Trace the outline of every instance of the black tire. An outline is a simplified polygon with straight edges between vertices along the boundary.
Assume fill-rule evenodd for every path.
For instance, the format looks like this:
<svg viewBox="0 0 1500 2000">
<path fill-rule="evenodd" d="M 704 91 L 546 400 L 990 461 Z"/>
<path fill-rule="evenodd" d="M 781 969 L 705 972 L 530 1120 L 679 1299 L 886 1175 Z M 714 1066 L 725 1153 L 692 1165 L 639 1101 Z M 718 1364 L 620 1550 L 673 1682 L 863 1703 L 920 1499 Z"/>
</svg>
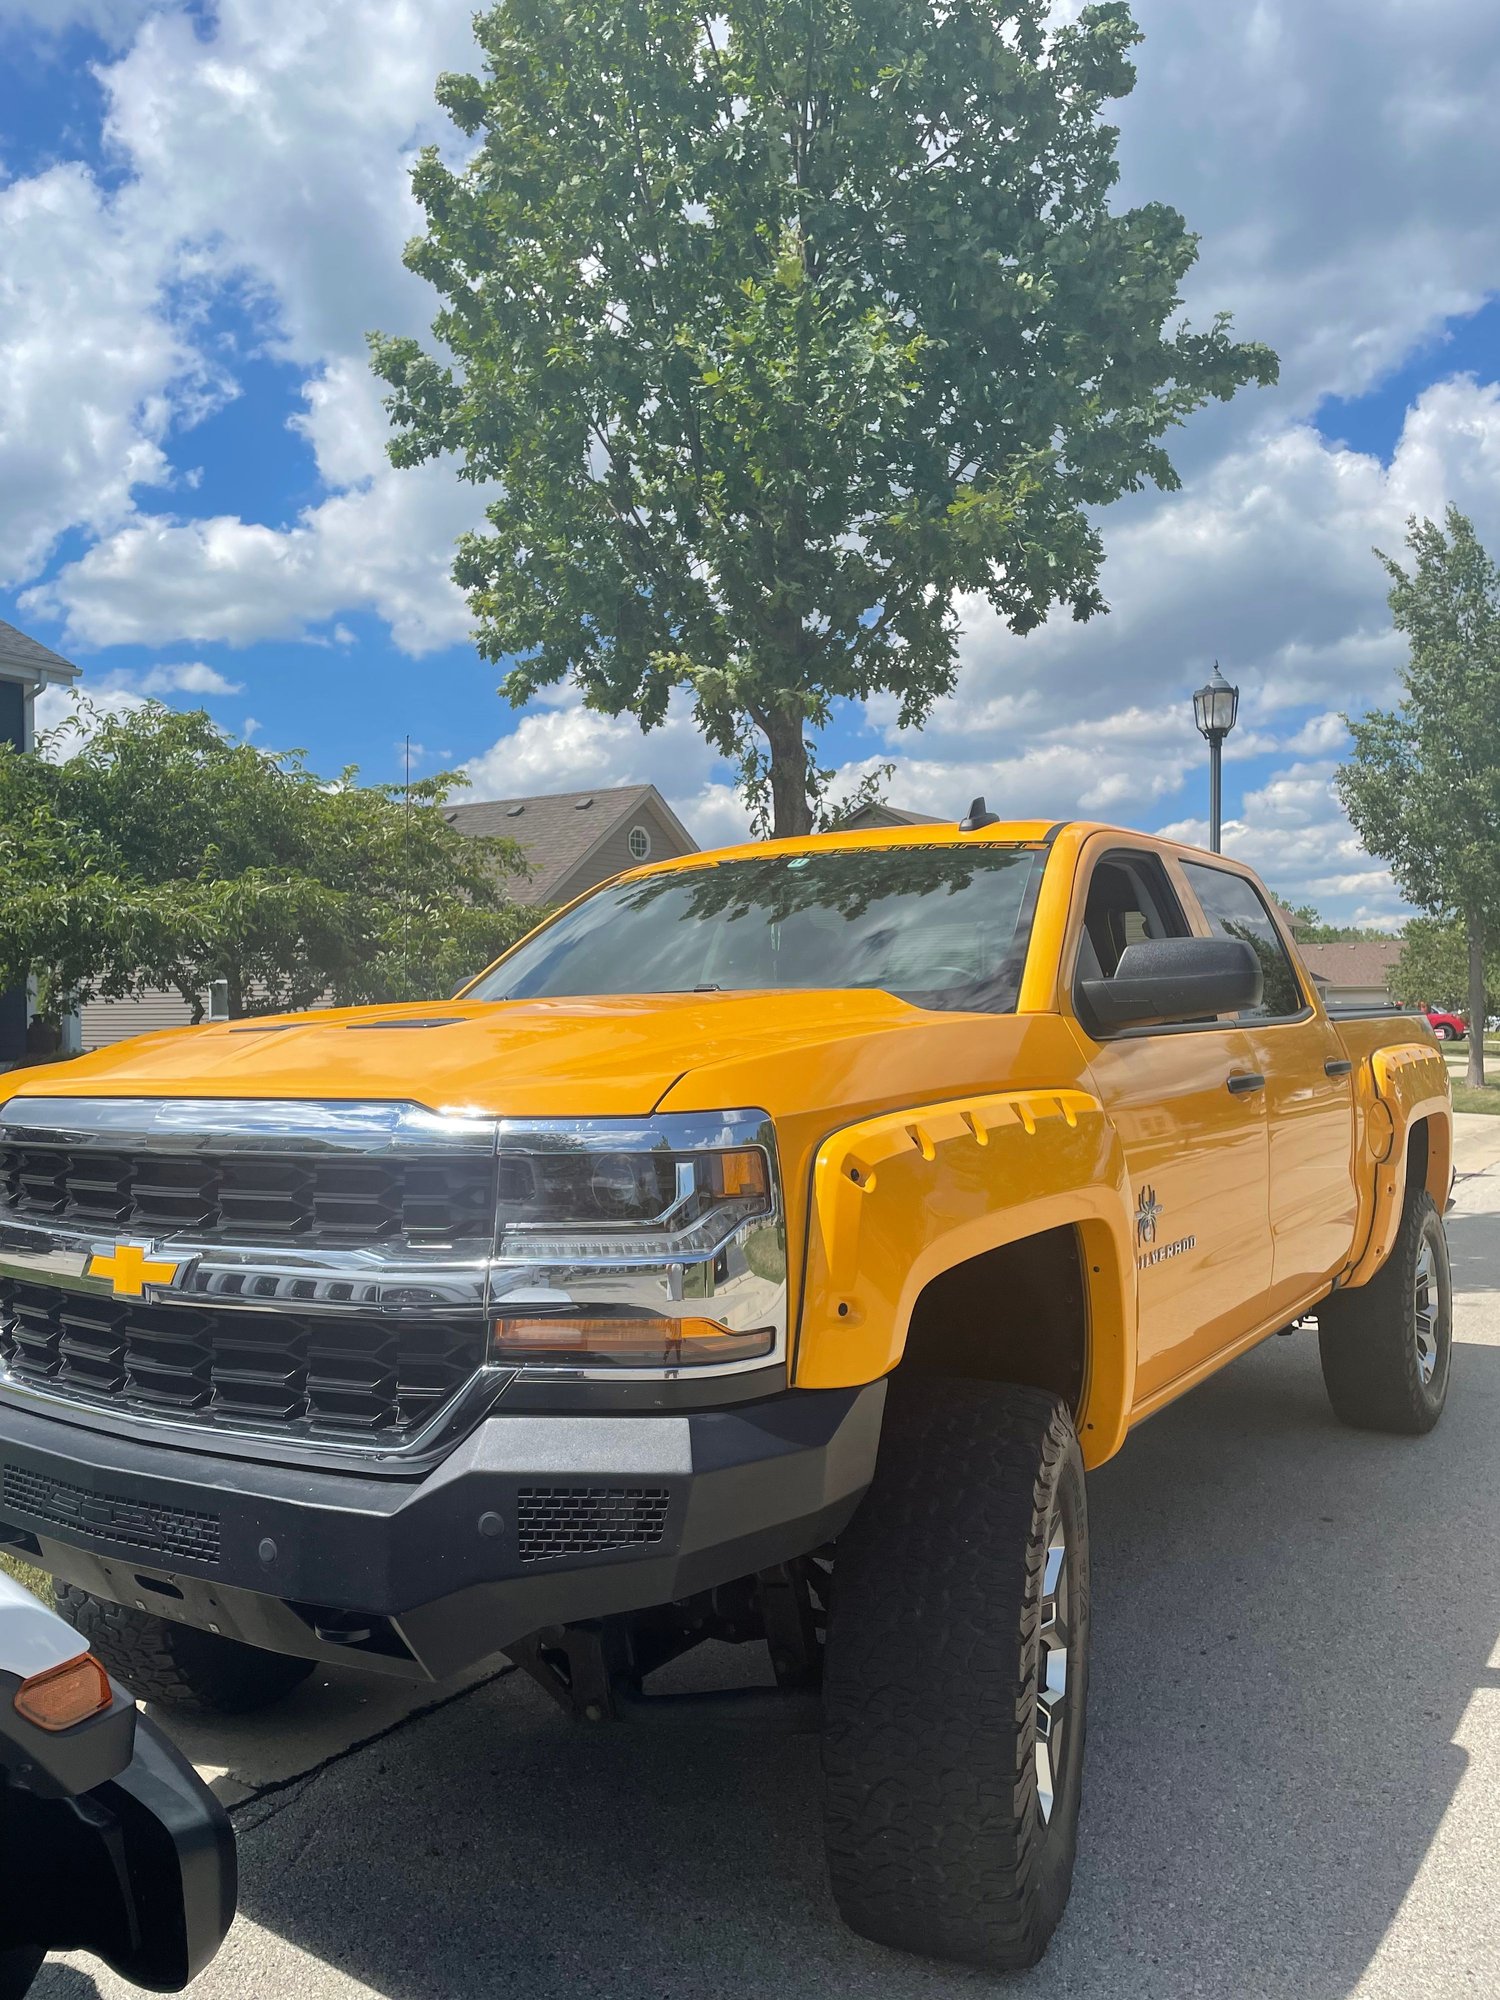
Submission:
<svg viewBox="0 0 1500 2000">
<path fill-rule="evenodd" d="M 1446 1024 L 1440 1023 L 1434 1025 L 1434 1035 L 1441 1041 L 1450 1041 L 1455 1039 L 1455 1031 Z"/>
<path fill-rule="evenodd" d="M 55 1608 L 107 1667 L 137 1698 L 189 1714 L 222 1715 L 246 1713 L 270 1706 L 287 1695 L 311 1673 L 313 1663 L 256 1647 L 105 1600 L 70 1585 L 58 1585 Z"/>
<path fill-rule="evenodd" d="M 1325 1386 L 1336 1415 L 1350 1426 L 1406 1435 L 1423 1435 L 1435 1426 L 1446 1402 L 1451 1370 L 1452 1316 L 1451 1282 L 1445 1232 L 1439 1211 L 1426 1189 L 1414 1188 L 1408 1194 L 1398 1236 L 1387 1263 L 1367 1285 L 1331 1296 L 1319 1309 L 1319 1348 Z M 1423 1315 L 1419 1293 L 1424 1283 L 1428 1304 Z"/>
<path fill-rule="evenodd" d="M 0 2000 L 21 2000 L 29 1991 L 46 1957 L 45 1948 L 37 1946 L 15 1946 L 0 1951 Z"/>
<path fill-rule="evenodd" d="M 1040 1959 L 1067 1903 L 1074 1862 L 1084 1752 L 1089 1618 L 1087 1519 L 1082 1460 L 1066 1406 L 1049 1393 L 979 1380 L 893 1379 L 873 1485 L 835 1551 L 825 1666 L 824 1811 L 826 1851 L 834 1897 L 850 1928 L 883 1945 L 996 1970 L 1021 1969 Z M 1039 1783 L 1039 1700 L 1049 1662 L 1055 1687 L 1059 1655 L 1066 1664 L 1066 1690 L 1049 1813 Z M 1045 1608 L 1058 1614 L 1050 1646 L 1044 1631 L 1044 1584 L 1059 1524 L 1065 1545 L 1058 1589 Z"/>
</svg>

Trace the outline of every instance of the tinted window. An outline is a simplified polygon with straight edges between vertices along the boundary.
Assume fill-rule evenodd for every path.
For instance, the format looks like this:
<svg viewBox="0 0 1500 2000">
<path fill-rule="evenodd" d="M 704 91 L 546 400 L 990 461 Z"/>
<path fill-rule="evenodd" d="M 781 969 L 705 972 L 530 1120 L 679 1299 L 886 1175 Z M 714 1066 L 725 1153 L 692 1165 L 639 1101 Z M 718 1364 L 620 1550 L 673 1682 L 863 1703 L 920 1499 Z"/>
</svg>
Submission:
<svg viewBox="0 0 1500 2000">
<path fill-rule="evenodd" d="M 1016 1005 L 1030 922 L 1030 887 L 1045 858 L 1035 851 L 975 843 L 958 846 L 887 847 L 759 857 L 670 872 L 605 887 L 516 949 L 471 990 L 470 997 L 490 1000 L 689 991 L 878 988 L 928 1008 L 1009 1012 Z"/>
<path fill-rule="evenodd" d="M 1214 934 L 1248 941 L 1260 959 L 1264 981 L 1261 1007 L 1241 1013 L 1241 1020 L 1261 1020 L 1300 1013 L 1305 1003 L 1292 963 L 1266 905 L 1254 887 L 1243 878 L 1201 863 L 1183 862 L 1184 872 Z"/>
<path fill-rule="evenodd" d="M 1112 854 L 1097 862 L 1090 878 L 1077 971 L 1081 978 L 1113 978 L 1125 947 L 1142 941 L 1186 935 L 1187 930 L 1160 864 L 1147 855 Z"/>
</svg>

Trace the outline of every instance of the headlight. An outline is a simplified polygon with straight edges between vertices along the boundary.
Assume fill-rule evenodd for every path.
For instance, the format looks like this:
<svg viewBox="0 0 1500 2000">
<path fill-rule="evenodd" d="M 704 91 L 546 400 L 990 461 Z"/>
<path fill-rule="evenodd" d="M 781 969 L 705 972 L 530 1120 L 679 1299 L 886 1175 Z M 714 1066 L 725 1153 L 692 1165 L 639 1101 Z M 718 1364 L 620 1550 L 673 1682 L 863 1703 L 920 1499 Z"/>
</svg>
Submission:
<svg viewBox="0 0 1500 2000">
<path fill-rule="evenodd" d="M 763 1362 L 783 1351 L 786 1314 L 784 1221 L 772 1126 L 761 1111 L 734 1111 L 643 1121 L 506 1121 L 500 1128 L 497 1227 L 491 1291 L 493 1360 L 556 1372 L 630 1371 L 651 1373 L 711 1365 L 723 1368 Z"/>
</svg>

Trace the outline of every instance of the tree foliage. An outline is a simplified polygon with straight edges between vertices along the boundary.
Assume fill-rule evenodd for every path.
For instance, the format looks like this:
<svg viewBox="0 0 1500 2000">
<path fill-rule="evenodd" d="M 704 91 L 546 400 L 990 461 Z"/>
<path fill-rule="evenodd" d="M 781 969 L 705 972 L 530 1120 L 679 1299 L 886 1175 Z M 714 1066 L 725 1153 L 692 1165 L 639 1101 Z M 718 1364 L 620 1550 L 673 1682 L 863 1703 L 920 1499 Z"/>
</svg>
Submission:
<svg viewBox="0 0 1500 2000">
<path fill-rule="evenodd" d="M 1433 917 L 1462 924 L 1467 958 L 1466 1011 L 1475 1020 L 1485 1017 L 1485 966 L 1500 941 L 1500 572 L 1483 547 L 1470 520 L 1450 505 L 1443 525 L 1413 518 L 1408 523 L 1409 568 L 1376 550 L 1391 579 L 1389 601 L 1394 621 L 1409 643 L 1409 657 L 1401 676 L 1406 696 L 1397 708 L 1349 721 L 1355 750 L 1335 781 L 1346 810 L 1367 850 L 1388 860 L 1403 896 Z M 1482 1034 L 1469 1040 L 1469 1082 L 1483 1083 Z"/>
<path fill-rule="evenodd" d="M 681 687 L 711 745 L 736 762 L 757 818 L 783 835 L 809 829 L 828 782 L 810 739 L 838 701 L 895 693 L 903 726 L 917 726 L 955 681 L 958 593 L 981 593 L 1019 634 L 1063 604 L 1080 620 L 1102 610 L 1100 536 L 1091 511 L 1142 485 L 1177 486 L 1163 437 L 1206 400 L 1276 376 L 1269 349 L 1232 341 L 1223 314 L 1198 331 L 1174 321 L 1197 244 L 1179 213 L 1158 204 L 1113 212 L 1116 132 L 1100 113 L 1132 88 L 1136 25 L 1120 0 L 1055 26 L 1045 0 L 775 0 L 502 0 L 476 21 L 484 73 L 440 77 L 437 97 L 477 148 L 457 170 L 428 149 L 413 174 L 428 226 L 405 260 L 441 294 L 436 358 L 411 339 L 371 339 L 397 432 L 390 453 L 399 466 L 450 453 L 487 494 L 487 530 L 463 538 L 455 564 L 485 657 L 511 660 L 501 691 L 517 704 L 571 674 L 591 707 L 658 725 Z"/>
<path fill-rule="evenodd" d="M 1294 935 L 1298 943 L 1309 944 L 1361 941 L 1390 941 L 1390 933 L 1375 928 L 1326 922 L 1316 907 L 1306 904 L 1291 907 L 1284 898 L 1275 898 L 1286 912 Z"/>
<path fill-rule="evenodd" d="M 439 775 L 401 787 L 360 785 L 352 768 L 330 783 L 306 770 L 299 753 L 269 754 L 223 737 L 206 714 L 150 705 L 122 714 L 87 713 L 76 744 L 44 738 L 39 755 L 0 749 L 0 985 L 36 976 L 52 998 L 119 997 L 148 988 L 177 989 L 198 1015 L 211 980 L 225 979 L 233 1013 L 307 1007 L 326 997 L 342 1003 L 446 994 L 529 928 L 538 914 L 509 899 L 505 883 L 524 879 L 524 860 L 515 842 L 475 842 L 450 825 L 440 808 L 461 780 Z"/>
<path fill-rule="evenodd" d="M 1477 1028 L 1469 1013 L 1467 938 L 1461 923 L 1421 917 L 1409 921 L 1404 934 L 1401 953 L 1392 972 L 1392 991 L 1402 1005 L 1434 1007 L 1462 1015 L 1472 1028 Z M 1484 965 L 1485 1019 L 1500 1014 L 1500 942 L 1490 946 Z"/>
</svg>

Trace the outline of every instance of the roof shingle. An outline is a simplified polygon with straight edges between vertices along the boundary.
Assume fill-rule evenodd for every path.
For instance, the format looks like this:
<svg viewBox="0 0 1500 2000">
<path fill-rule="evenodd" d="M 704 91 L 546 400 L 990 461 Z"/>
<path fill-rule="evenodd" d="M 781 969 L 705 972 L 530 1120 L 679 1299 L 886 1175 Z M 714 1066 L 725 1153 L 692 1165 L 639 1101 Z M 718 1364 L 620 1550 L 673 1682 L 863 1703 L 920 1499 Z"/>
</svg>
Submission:
<svg viewBox="0 0 1500 2000">
<path fill-rule="evenodd" d="M 504 837 L 518 841 L 525 849 L 534 873 L 515 888 L 517 899 L 540 905 L 555 900 L 554 891 L 601 841 L 650 800 L 671 819 L 672 815 L 653 785 L 634 786 L 451 804 L 443 808 L 446 818 L 469 837 Z"/>
<path fill-rule="evenodd" d="M 21 670 L 28 678 L 35 677 L 47 683 L 69 684 L 80 674 L 78 667 L 6 621 L 0 618 L 0 672 L 9 667 Z"/>
<path fill-rule="evenodd" d="M 1390 974 L 1402 949 L 1401 941 L 1358 940 L 1338 942 L 1301 944 L 1299 951 L 1310 973 L 1320 982 L 1343 986 L 1387 988 Z"/>
</svg>

